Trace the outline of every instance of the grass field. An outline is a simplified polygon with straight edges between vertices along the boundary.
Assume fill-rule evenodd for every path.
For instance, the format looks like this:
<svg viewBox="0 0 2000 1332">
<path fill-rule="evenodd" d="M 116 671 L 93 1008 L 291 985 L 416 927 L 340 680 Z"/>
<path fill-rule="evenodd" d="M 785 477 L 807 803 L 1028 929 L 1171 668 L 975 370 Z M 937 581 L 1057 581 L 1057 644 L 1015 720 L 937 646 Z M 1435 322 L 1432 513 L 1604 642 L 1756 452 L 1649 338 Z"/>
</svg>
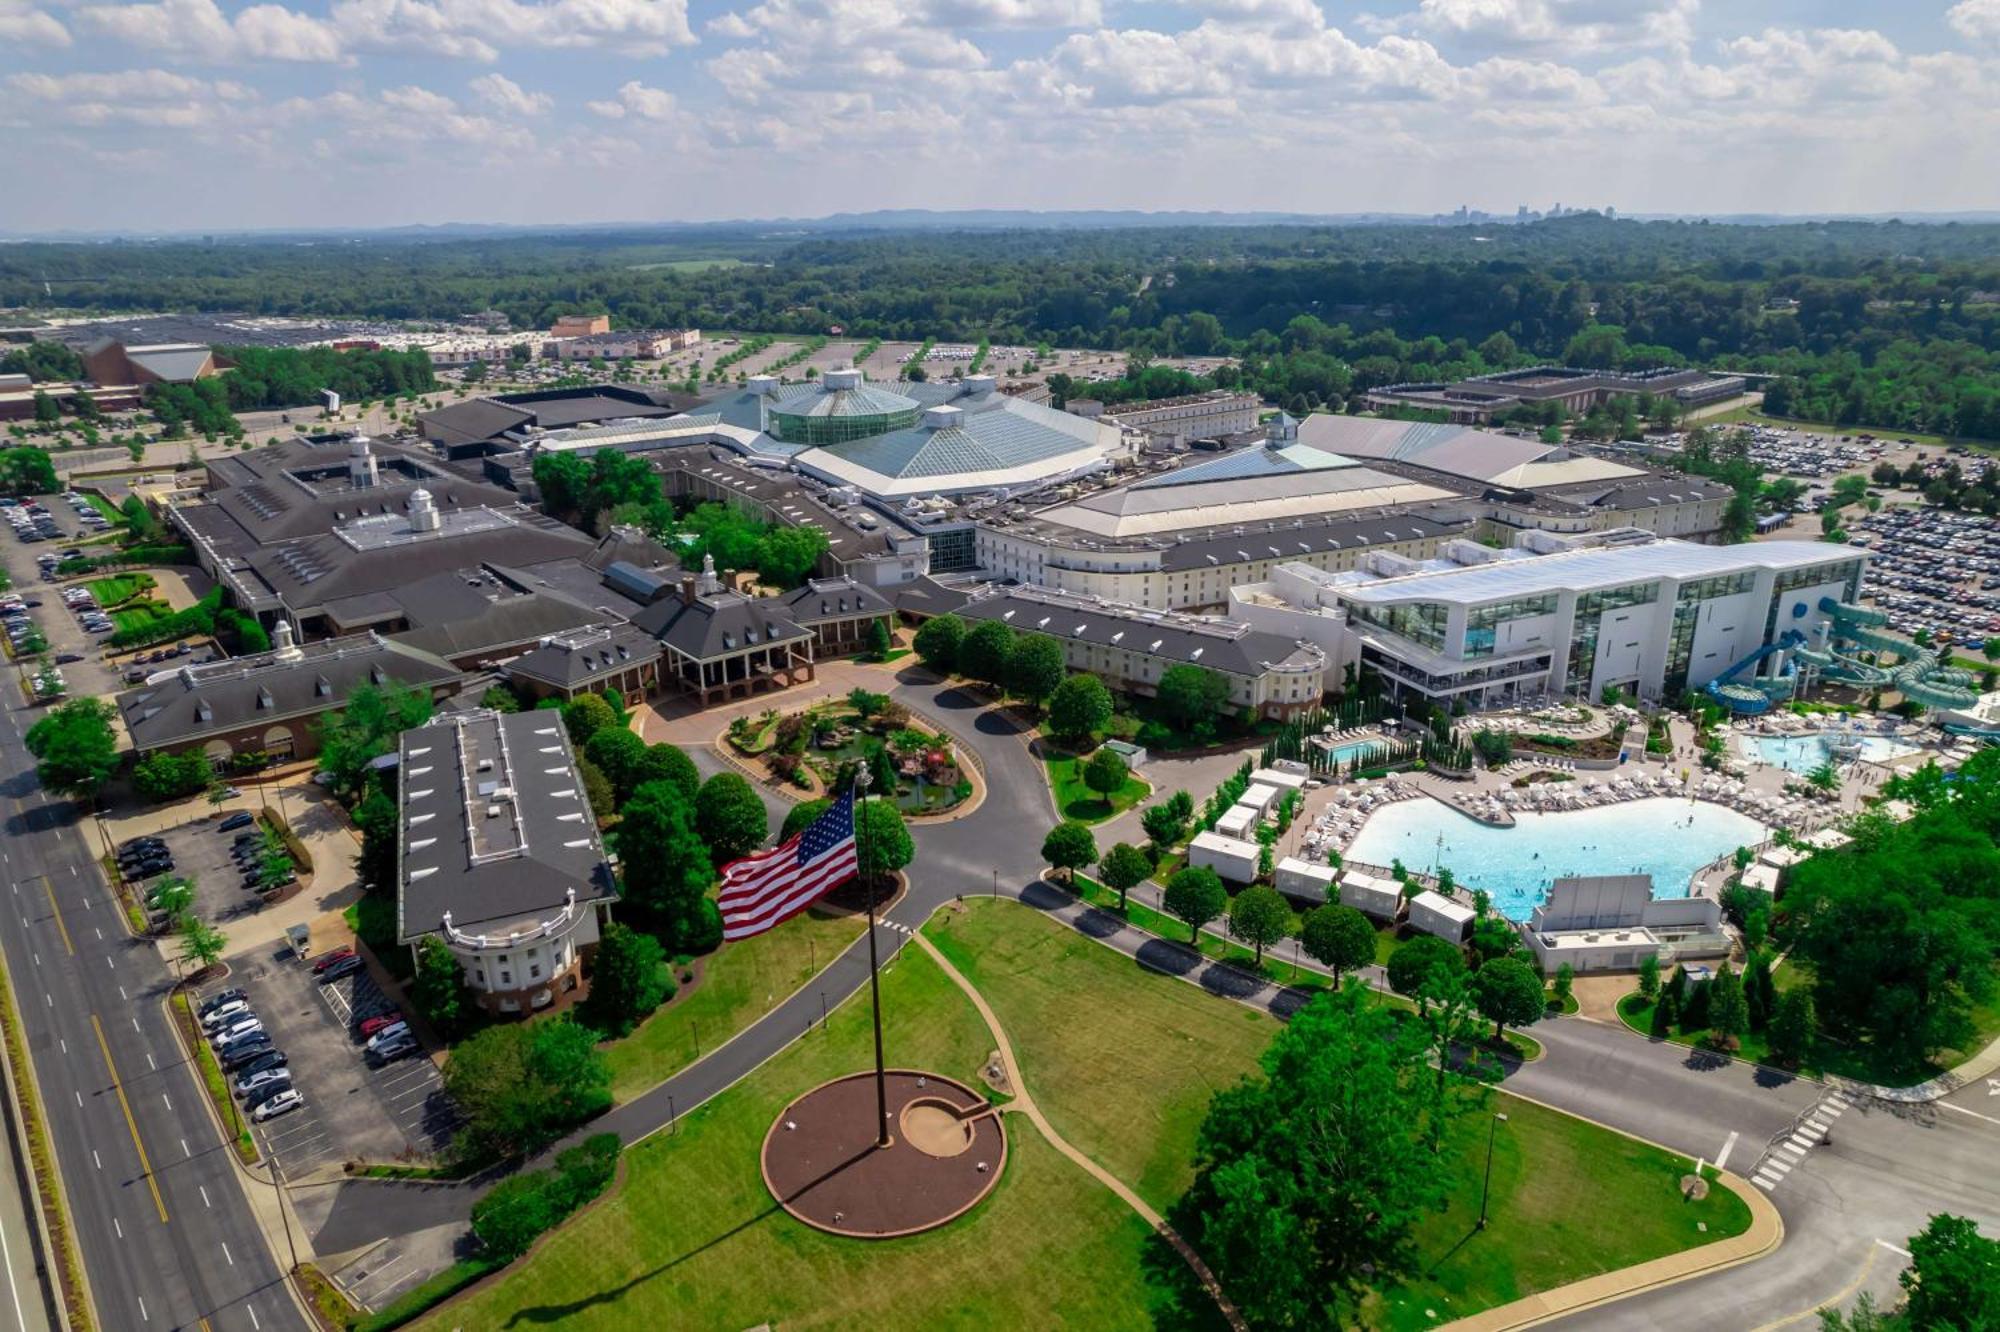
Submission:
<svg viewBox="0 0 2000 1332">
<path fill-rule="evenodd" d="M 629 1100 L 696 1060 L 696 1041 L 708 1053 L 782 1001 L 862 933 L 863 922 L 854 916 L 825 916 L 809 911 L 762 935 L 725 945 L 704 961 L 701 983 L 675 998 L 625 1038 L 605 1046 L 615 1101 Z"/>
<path fill-rule="evenodd" d="M 171 610 L 162 603 L 146 601 L 108 612 L 116 628 L 121 630 L 136 629 L 152 625 L 155 621 L 172 614 Z"/>
<path fill-rule="evenodd" d="M 1212 1094 L 1251 1070 L 1277 1027 L 1274 1019 L 1152 972 L 1048 919 L 1013 904 L 970 899 L 963 912 L 935 916 L 925 931 L 989 1001 L 1014 1045 L 1028 1089 L 1058 1132 L 1165 1211 L 1191 1183 L 1194 1140 Z M 1421 1228 L 1418 1247 L 1429 1265 L 1423 1279 L 1384 1294 L 1375 1321 L 1396 1328 L 1428 1326 L 1564 1283 L 1735 1234 L 1749 1225 L 1748 1208 L 1720 1188 L 1699 1204 L 1680 1201 L 1677 1182 L 1693 1162 L 1511 1096 L 1491 1094 L 1488 1108 L 1510 1116 L 1496 1136 L 1491 1227 L 1474 1234 L 1489 1115 L 1477 1112 L 1458 1120 L 1446 1155 L 1453 1169 L 1450 1205 Z"/>
<path fill-rule="evenodd" d="M 1108 801 L 1083 783 L 1081 771 L 1085 761 L 1074 757 L 1046 757 L 1044 763 L 1057 808 L 1062 811 L 1064 818 L 1089 823 L 1105 821 L 1131 808 L 1151 793 L 1150 785 L 1129 774 L 1124 784 Z"/>
<path fill-rule="evenodd" d="M 1009 1160 L 996 1191 L 963 1219 L 937 1231 L 893 1241 L 863 1242 L 822 1235 L 777 1212 L 761 1181 L 757 1158 L 764 1133 L 787 1101 L 822 1080 L 868 1066 L 870 1008 L 860 999 L 837 1010 L 826 1034 L 807 1036 L 736 1087 L 680 1120 L 676 1134 L 659 1134 L 627 1152 L 625 1181 L 604 1203 L 559 1231 L 534 1255 L 494 1284 L 429 1316 L 420 1326 L 432 1329 L 560 1326 L 566 1329 L 672 1328 L 676 1332 L 735 1332 L 767 1322 L 784 1330 L 862 1328 L 875 1331 L 1033 1327 L 1146 1328 L 1160 1320 L 1186 1322 L 1161 1305 L 1172 1298 L 1146 1277 L 1159 1247 L 1144 1223 L 1083 1172 L 1056 1154 L 1021 1117 L 1008 1118 Z M 893 1064 L 935 1069 L 975 1085 L 992 1040 L 968 1002 L 923 953 L 911 949 L 883 975 L 883 1001 L 888 1057 Z"/>
<path fill-rule="evenodd" d="M 149 575 L 141 573 L 128 573 L 91 580 L 84 585 L 96 598 L 101 606 L 108 608 L 128 600 L 157 586 L 156 581 Z"/>
</svg>

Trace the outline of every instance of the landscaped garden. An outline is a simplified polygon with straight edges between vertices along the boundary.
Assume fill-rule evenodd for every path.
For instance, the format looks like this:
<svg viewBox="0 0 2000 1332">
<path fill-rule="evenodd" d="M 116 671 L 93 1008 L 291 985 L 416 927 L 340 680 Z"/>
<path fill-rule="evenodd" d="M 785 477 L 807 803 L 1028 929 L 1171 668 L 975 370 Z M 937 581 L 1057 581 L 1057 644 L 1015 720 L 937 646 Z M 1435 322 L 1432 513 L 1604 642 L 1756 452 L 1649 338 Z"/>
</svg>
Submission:
<svg viewBox="0 0 2000 1332">
<path fill-rule="evenodd" d="M 744 757 L 760 760 L 773 777 L 814 793 L 838 789 L 858 766 L 868 765 L 875 795 L 890 795 L 905 815 L 937 814 L 953 809 L 972 796 L 974 787 L 969 767 L 962 765 L 955 743 L 913 719 L 908 710 L 885 695 L 857 688 L 842 699 L 822 701 L 798 712 L 780 715 L 772 711 L 736 720 L 727 733 L 727 742 Z"/>
<path fill-rule="evenodd" d="M 1102 775 L 1093 775 L 1092 764 L 1097 755 L 1111 753 L 1101 747 L 1088 756 L 1050 751 L 1043 760 L 1056 805 L 1063 818 L 1089 823 L 1098 823 L 1115 817 L 1142 801 L 1151 793 L 1151 786 L 1129 772 L 1121 759 L 1113 769 L 1107 760 L 1097 760 Z"/>
</svg>

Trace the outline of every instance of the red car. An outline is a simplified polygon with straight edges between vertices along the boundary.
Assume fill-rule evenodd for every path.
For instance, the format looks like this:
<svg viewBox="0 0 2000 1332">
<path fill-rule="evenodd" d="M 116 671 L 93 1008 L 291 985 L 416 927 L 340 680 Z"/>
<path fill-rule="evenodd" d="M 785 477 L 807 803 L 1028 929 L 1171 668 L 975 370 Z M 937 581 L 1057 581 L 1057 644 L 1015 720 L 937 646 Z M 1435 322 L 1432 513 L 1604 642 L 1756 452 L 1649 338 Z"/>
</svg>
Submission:
<svg viewBox="0 0 2000 1332">
<path fill-rule="evenodd" d="M 359 1033 L 364 1038 L 369 1038 L 386 1027 L 405 1021 L 404 1016 L 398 1011 L 375 1015 L 363 1020 L 359 1027 Z"/>
<path fill-rule="evenodd" d="M 313 963 L 312 972 L 316 975 L 321 974 L 331 966 L 348 958 L 355 956 L 354 950 L 350 947 L 342 947 L 322 956 Z"/>
</svg>

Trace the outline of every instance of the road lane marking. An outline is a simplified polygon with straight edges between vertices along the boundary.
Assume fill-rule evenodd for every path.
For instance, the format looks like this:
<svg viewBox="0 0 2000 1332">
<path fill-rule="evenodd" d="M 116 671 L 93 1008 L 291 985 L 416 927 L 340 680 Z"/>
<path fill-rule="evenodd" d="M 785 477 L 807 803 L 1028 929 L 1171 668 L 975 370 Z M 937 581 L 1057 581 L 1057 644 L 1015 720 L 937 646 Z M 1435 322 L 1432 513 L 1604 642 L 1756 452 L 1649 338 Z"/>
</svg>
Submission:
<svg viewBox="0 0 2000 1332">
<path fill-rule="evenodd" d="M 38 967 L 41 965 L 38 951 L 31 951 L 31 956 L 33 960 L 33 964 Z"/>
<path fill-rule="evenodd" d="M 1820 1113 L 1833 1117 L 1837 1117 L 1844 1112 L 1845 1106 L 1837 1103 L 1822 1106 Z"/>
<path fill-rule="evenodd" d="M 181 1138 L 179 1143 L 183 1146 L 184 1156 L 191 1157 L 191 1151 L 188 1146 L 187 1142 L 185 1138 Z"/>
<path fill-rule="evenodd" d="M 146 1309 L 145 1303 L 142 1297 L 138 1297 L 138 1303 L 143 1321 L 150 1322 L 150 1316 Z"/>
<path fill-rule="evenodd" d="M 1970 1109 L 1946 1102 L 1939 1102 L 1942 1108 L 1975 1118 L 1993 1124 L 2000 1125 L 2000 1120 Z"/>
<path fill-rule="evenodd" d="M 150 1071 L 158 1071 L 152 1054 L 149 1051 L 146 1055 Z"/>
<path fill-rule="evenodd" d="M 59 1037 L 59 1043 L 62 1053 L 67 1056 L 67 1050 L 66 1039 Z"/>
<path fill-rule="evenodd" d="M 118 1238 L 122 1240 L 123 1238 L 122 1226 L 116 1216 L 113 1217 L 114 1229 Z"/>
<path fill-rule="evenodd" d="M 129 1001 L 129 997 L 124 987 L 122 985 L 118 987 L 121 998 L 121 1000 Z"/>
<path fill-rule="evenodd" d="M 131 1021 L 135 1031 L 143 1035 L 143 1031 L 136 1016 L 132 1016 Z"/>
<path fill-rule="evenodd" d="M 198 1185 L 198 1189 L 204 1202 L 205 1207 L 212 1208 L 212 1204 L 205 1190 L 205 1186 Z"/>
<path fill-rule="evenodd" d="M 234 1261 L 226 1242 L 220 1242 L 222 1251 L 230 1267 L 234 1265 Z"/>
<path fill-rule="evenodd" d="M 100 1156 L 96 1149 L 92 1149 L 93 1161 L 96 1168 L 101 1171 L 102 1167 Z"/>
<path fill-rule="evenodd" d="M 1874 1242 L 1879 1246 L 1908 1260 L 1912 1259 L 1912 1254 L 1908 1251 L 1878 1237 Z"/>
<path fill-rule="evenodd" d="M 120 1081 L 99 1016 L 93 1013 L 91 1019 L 112 1084 L 125 1118 L 160 1218 L 163 1223 L 168 1222 L 168 1214 L 121 1081 Z"/>
<path fill-rule="evenodd" d="M 261 1324 L 257 1317 L 254 1306 L 246 1304 L 246 1310 L 249 1314 L 254 1329 L 261 1329 Z"/>
<path fill-rule="evenodd" d="M 167 1110 L 171 1113 L 172 1109 L 171 1101 L 166 1093 L 162 1092 L 162 1098 Z"/>
</svg>

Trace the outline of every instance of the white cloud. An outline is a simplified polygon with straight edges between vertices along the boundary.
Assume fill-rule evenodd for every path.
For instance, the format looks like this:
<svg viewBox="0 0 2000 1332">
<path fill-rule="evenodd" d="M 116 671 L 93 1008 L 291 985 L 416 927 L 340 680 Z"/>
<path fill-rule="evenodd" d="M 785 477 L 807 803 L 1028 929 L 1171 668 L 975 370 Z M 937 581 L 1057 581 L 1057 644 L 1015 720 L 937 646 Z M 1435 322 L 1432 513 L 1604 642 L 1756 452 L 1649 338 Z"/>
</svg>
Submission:
<svg viewBox="0 0 2000 1332">
<path fill-rule="evenodd" d="M 0 42 L 40 46 L 67 47 L 71 45 L 71 35 L 61 22 L 51 15 L 31 6 L 23 0 L 0 0 Z"/>
<path fill-rule="evenodd" d="M 1685 46 L 1690 40 L 1700 0 L 1422 0 L 1412 20 L 1417 29 L 1438 37 L 1449 37 L 1496 48 L 1536 48 L 1572 55 L 1610 48 L 1641 46 Z"/>
<path fill-rule="evenodd" d="M 470 86 L 478 98 L 499 110 L 520 116 L 542 116 L 553 108 L 553 98 L 545 93 L 528 91 L 504 75 L 495 72 L 482 75 L 470 80 Z"/>
<path fill-rule="evenodd" d="M 211 64 L 258 60 L 329 63 L 342 57 L 341 39 L 332 27 L 322 20 L 271 4 L 252 5 L 229 18 L 213 0 L 159 0 L 155 3 L 86 6 L 78 11 L 78 24 L 97 35 L 137 45 L 164 54 Z"/>
<path fill-rule="evenodd" d="M 2000 0 L 1961 0 L 1947 11 L 1946 20 L 1955 31 L 1972 40 L 2000 43 Z"/>
<path fill-rule="evenodd" d="M 674 94 L 655 88 L 648 87 L 635 80 L 622 85 L 615 100 L 588 102 L 587 108 L 598 116 L 609 119 L 622 119 L 628 116 L 643 120 L 666 121 L 674 117 L 678 108 Z"/>
</svg>

